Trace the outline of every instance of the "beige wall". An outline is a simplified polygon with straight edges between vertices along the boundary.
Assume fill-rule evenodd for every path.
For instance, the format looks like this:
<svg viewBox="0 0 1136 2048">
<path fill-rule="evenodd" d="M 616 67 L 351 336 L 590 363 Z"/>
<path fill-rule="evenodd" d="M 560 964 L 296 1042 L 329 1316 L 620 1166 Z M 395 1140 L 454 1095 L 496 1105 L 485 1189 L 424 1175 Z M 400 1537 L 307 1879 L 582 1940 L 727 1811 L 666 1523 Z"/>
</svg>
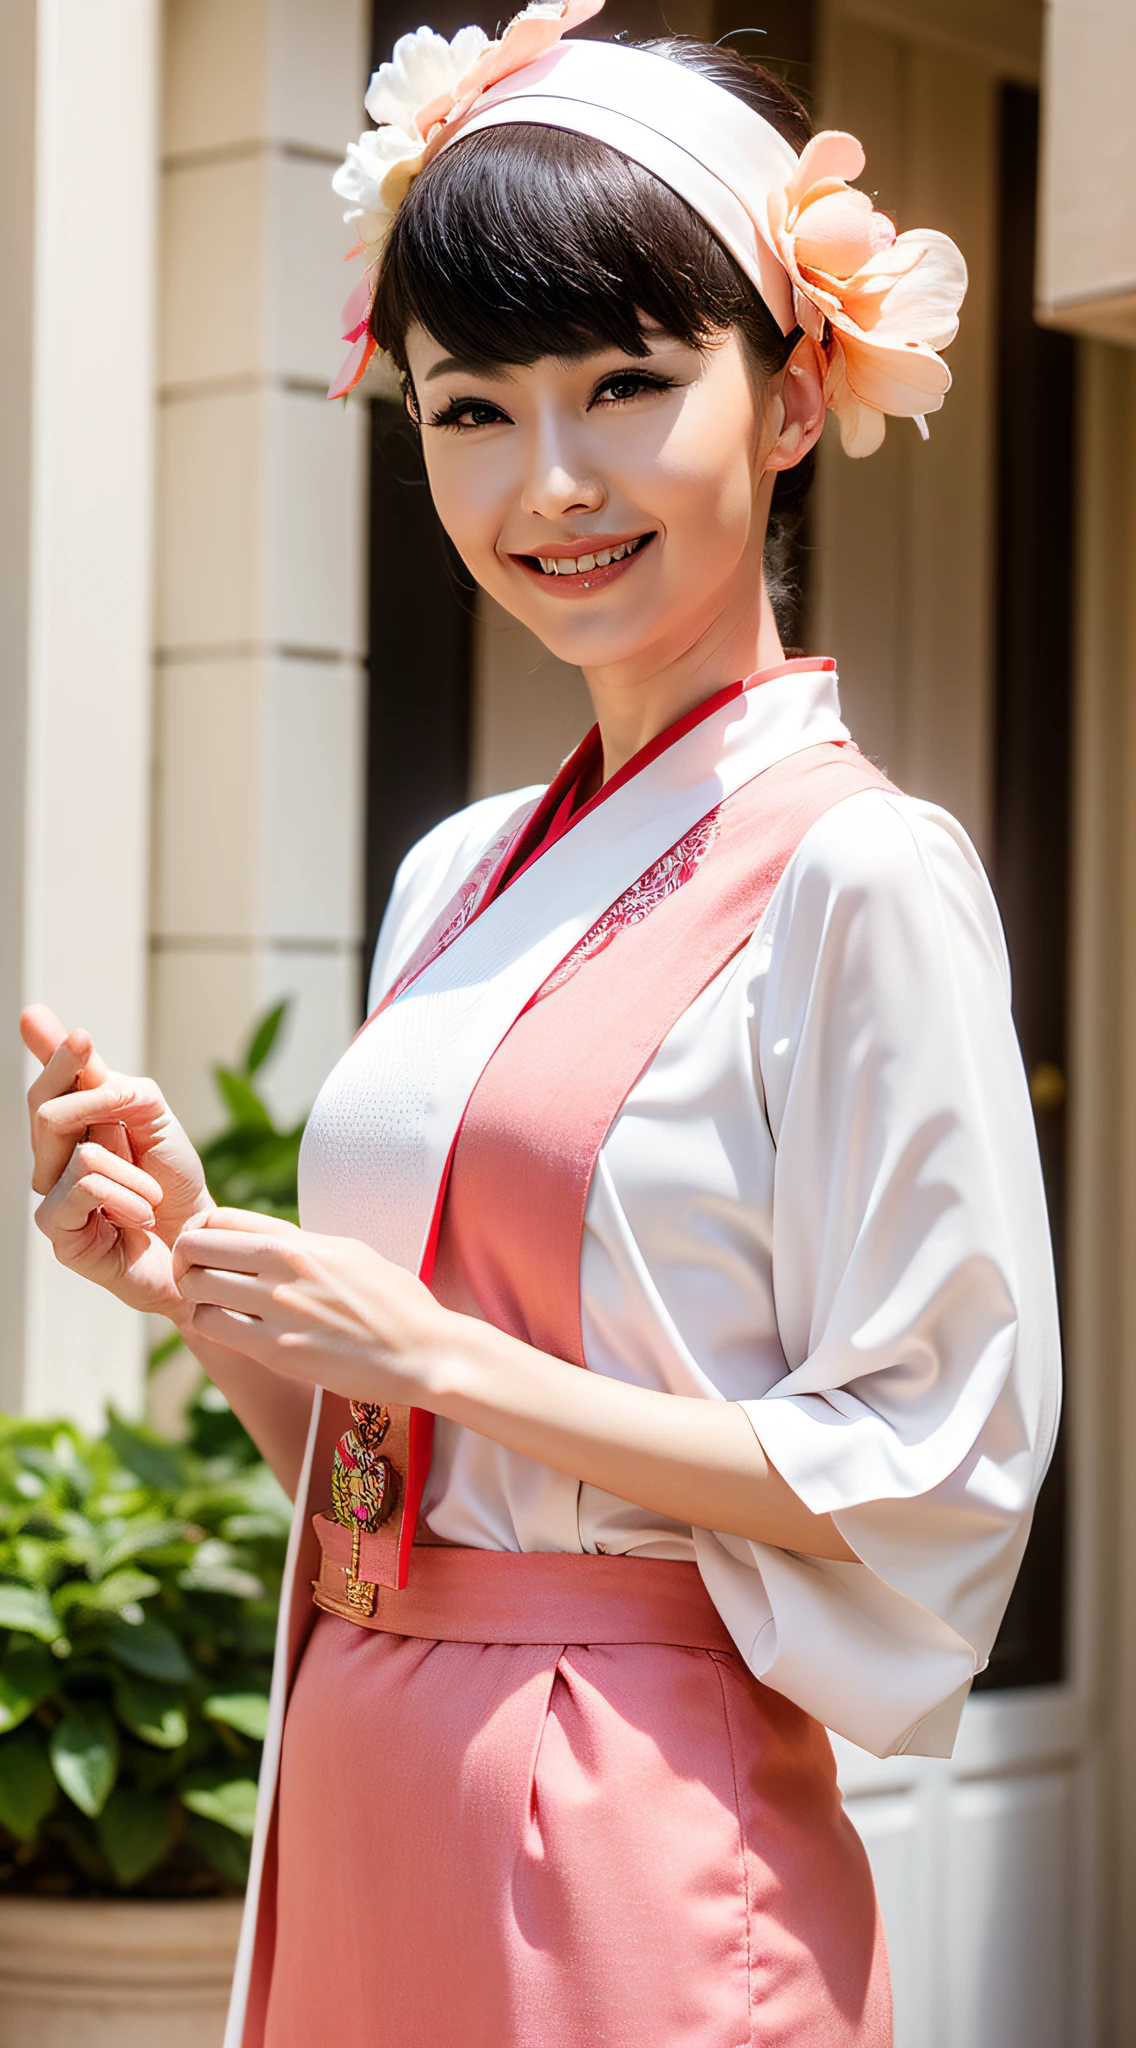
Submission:
<svg viewBox="0 0 1136 2048">
<path fill-rule="evenodd" d="M 1129 0 L 1049 0 L 1046 10 L 1044 131 L 1042 156 L 1043 204 L 1039 241 L 1037 290 L 1040 317 L 1077 331 L 1128 344 L 1136 342 L 1136 88 L 1136 9 Z"/>
<path fill-rule="evenodd" d="M 60 1270 L 29 1221 L 28 1159 L 16 1017 L 21 1002 L 37 997 L 90 1028 L 113 1064 L 137 1068 L 145 1050 L 154 246 L 156 180 L 158 0 L 25 0 L 0 11 L 0 135 L 4 276 L 0 379 L 4 447 L 0 579 L 3 691 L 0 798 L 3 838 L 0 1174 L 0 1407 L 71 1411 L 93 1422 L 107 1393 L 129 1406 L 140 1398 L 143 1330 L 135 1317 Z"/>
<path fill-rule="evenodd" d="M 291 1119 L 304 1112 L 357 1022 L 361 885 L 366 405 L 329 406 L 325 391 L 342 353 L 336 315 L 352 279 L 342 260 L 349 244 L 329 177 L 361 124 L 369 9 L 356 0 L 167 0 L 163 139 L 154 878 L 151 1051 L 154 1070 L 195 1136 L 218 1121 L 207 1066 L 236 1053 L 256 1015 L 283 994 L 294 1004 L 287 1036 L 267 1083 L 278 1112 Z"/>
</svg>

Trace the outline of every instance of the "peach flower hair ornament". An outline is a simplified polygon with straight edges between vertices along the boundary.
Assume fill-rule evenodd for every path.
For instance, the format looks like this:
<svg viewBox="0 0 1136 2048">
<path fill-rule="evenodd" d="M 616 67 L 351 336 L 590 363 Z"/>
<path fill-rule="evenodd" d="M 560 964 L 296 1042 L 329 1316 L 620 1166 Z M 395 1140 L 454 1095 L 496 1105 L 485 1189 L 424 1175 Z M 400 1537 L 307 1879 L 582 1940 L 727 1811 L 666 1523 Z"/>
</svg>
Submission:
<svg viewBox="0 0 1136 2048">
<path fill-rule="evenodd" d="M 885 437 L 885 415 L 912 417 L 926 439 L 926 414 L 940 408 L 952 378 L 938 352 L 954 338 L 967 281 L 965 260 L 949 237 L 926 229 L 897 234 L 893 222 L 848 182 L 864 172 L 864 152 L 855 137 L 830 130 L 814 137 L 799 156 L 763 116 L 704 75 L 647 50 L 610 42 L 560 41 L 565 33 L 598 13 L 604 0 L 534 0 L 492 44 L 477 27 L 464 29 L 450 42 L 426 28 L 398 40 L 393 58 L 374 75 L 364 104 L 379 125 L 353 145 L 332 186 L 353 205 L 344 218 L 356 226 L 365 272 L 344 308 L 344 337 L 352 348 L 328 395 L 343 397 L 363 376 L 375 346 L 369 327 L 383 248 L 394 214 L 422 169 L 441 150 L 468 133 L 515 122 L 532 122 L 594 136 L 650 170 L 700 213 L 758 290 L 784 335 L 801 326 L 823 358 L 826 404 L 838 419 L 843 447 L 853 457 L 872 453 Z"/>
</svg>

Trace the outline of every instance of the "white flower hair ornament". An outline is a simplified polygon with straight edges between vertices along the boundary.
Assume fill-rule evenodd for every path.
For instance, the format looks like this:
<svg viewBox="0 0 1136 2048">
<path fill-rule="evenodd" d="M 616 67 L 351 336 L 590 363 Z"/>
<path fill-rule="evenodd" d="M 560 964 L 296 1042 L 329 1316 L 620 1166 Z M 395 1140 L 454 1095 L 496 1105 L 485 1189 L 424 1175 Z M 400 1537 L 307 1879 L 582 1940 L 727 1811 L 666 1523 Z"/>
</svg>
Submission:
<svg viewBox="0 0 1136 2048">
<path fill-rule="evenodd" d="M 912 417 L 926 439 L 926 414 L 940 408 L 952 378 L 938 351 L 953 341 L 968 280 L 964 258 L 949 237 L 931 230 L 898 231 L 850 182 L 865 170 L 864 151 L 853 136 L 832 130 L 816 135 L 795 160 L 790 146 L 757 112 L 699 73 L 626 45 L 577 41 L 558 49 L 564 34 L 598 14 L 605 0 L 533 0 L 492 43 L 478 27 L 463 28 L 450 42 L 425 26 L 402 38 L 372 79 L 364 104 L 377 125 L 352 145 L 331 183 L 350 206 L 344 220 L 356 227 L 364 272 L 343 310 L 344 336 L 351 349 L 328 394 L 344 398 L 363 376 L 376 346 L 370 326 L 383 249 L 394 215 L 421 171 L 465 124 L 510 113 L 612 140 L 688 199 L 769 298 L 768 264 L 786 279 L 792 307 L 779 284 L 771 293 L 784 331 L 797 321 L 823 358 L 825 403 L 839 421 L 842 445 L 852 457 L 871 454 L 884 439 L 886 415 Z M 550 66 L 569 69 L 570 90 L 548 100 Z M 681 149 L 665 138 L 675 119 L 682 127 Z M 492 93 L 493 116 L 482 115 L 483 96 Z M 548 60 L 514 85 L 514 74 Z"/>
<path fill-rule="evenodd" d="M 493 43 L 476 25 L 461 29 L 450 42 L 426 26 L 397 40 L 391 59 L 373 75 L 363 105 L 377 125 L 348 146 L 346 159 L 332 179 L 332 189 L 349 203 L 344 222 L 357 226 L 358 242 L 350 254 L 364 257 L 365 272 L 343 308 L 344 337 L 353 347 L 329 389 L 328 398 L 344 397 L 363 377 L 376 345 L 369 329 L 382 252 L 393 218 L 415 179 L 486 90 L 551 50 L 565 33 L 600 12 L 605 0 L 532 0 Z"/>
</svg>

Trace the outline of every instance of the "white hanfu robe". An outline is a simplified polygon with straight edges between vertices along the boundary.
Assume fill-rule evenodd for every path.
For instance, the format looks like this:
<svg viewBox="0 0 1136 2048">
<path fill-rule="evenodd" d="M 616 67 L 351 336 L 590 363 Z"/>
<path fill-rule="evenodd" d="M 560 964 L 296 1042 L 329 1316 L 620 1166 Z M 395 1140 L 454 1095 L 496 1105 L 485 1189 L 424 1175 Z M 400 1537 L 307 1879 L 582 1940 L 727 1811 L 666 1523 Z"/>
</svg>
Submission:
<svg viewBox="0 0 1136 2048">
<path fill-rule="evenodd" d="M 752 939 L 687 1011 L 631 1091 L 602 1148 L 588 1199 L 579 1280 L 587 1366 L 642 1386 L 741 1403 L 772 1462 L 814 1512 L 830 1512 L 859 1564 L 805 1557 L 727 1534 L 684 1528 L 439 1419 L 423 1511 L 434 1534 L 471 1547 L 622 1553 L 694 1560 L 749 1669 L 830 1727 L 875 1753 L 949 1754 L 971 1679 L 985 1665 L 1021 1556 L 1057 1425 L 1058 1327 L 1049 1235 L 1031 1108 L 1010 1012 L 1008 964 L 998 913 L 979 859 L 961 827 L 939 808 L 910 797 L 869 790 L 840 802 L 804 837 Z M 403 862 L 382 927 L 370 987 L 376 1004 L 489 844 L 542 793 L 533 789 L 479 802 L 433 830 Z M 844 738 L 833 672 L 778 676 L 750 693 L 769 761 L 819 741 Z"/>
<path fill-rule="evenodd" d="M 749 1671 L 822 1723 L 874 1753 L 949 1754 L 971 1680 L 987 1660 L 1024 1547 L 1058 1419 L 1058 1320 L 1045 1202 L 1028 1092 L 1010 1012 L 1009 970 L 998 914 L 979 860 L 960 826 L 938 808 L 881 787 L 864 787 L 834 803 L 801 836 L 749 937 L 666 1032 L 606 1131 L 588 1186 L 579 1262 L 580 1341 L 585 1366 L 646 1387 L 740 1403 L 775 1467 L 813 1511 L 831 1514 L 858 1562 L 832 1562 L 669 1521 L 439 1418 L 421 1508 L 431 1532 L 455 1545 L 508 1552 L 604 1553 L 692 1561 Z M 796 662 L 758 677 L 660 738 L 496 895 L 489 879 L 541 799 L 536 788 L 477 803 L 426 836 L 400 868 L 375 955 L 371 1001 L 400 990 L 342 1058 L 314 1106 L 300 1162 L 303 1225 L 360 1238 L 415 1271 L 426 1261 L 470 1093 L 518 1017 L 615 904 L 708 817 L 776 764 L 845 741 L 832 663 Z M 291 1683 L 312 1616 L 313 1526 L 330 1493 L 317 1394 L 287 1566 L 251 1874 L 225 2048 L 240 2048 L 262 1930 L 282 1735 Z"/>
</svg>

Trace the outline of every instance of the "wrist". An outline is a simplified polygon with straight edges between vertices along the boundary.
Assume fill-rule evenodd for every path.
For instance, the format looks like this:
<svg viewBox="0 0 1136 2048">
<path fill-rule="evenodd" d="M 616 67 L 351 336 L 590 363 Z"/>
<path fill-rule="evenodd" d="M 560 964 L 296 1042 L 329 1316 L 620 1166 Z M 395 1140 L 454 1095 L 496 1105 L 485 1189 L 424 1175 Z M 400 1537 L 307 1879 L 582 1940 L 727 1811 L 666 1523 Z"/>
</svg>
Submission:
<svg viewBox="0 0 1136 2048">
<path fill-rule="evenodd" d="M 454 1418 L 456 1410 L 475 1397 L 485 1372 L 485 1361 L 481 1354 L 486 1348 L 484 1340 L 488 1327 L 477 1318 L 434 1304 L 431 1330 L 421 1355 L 421 1382 L 425 1403 L 433 1412 Z"/>
</svg>

